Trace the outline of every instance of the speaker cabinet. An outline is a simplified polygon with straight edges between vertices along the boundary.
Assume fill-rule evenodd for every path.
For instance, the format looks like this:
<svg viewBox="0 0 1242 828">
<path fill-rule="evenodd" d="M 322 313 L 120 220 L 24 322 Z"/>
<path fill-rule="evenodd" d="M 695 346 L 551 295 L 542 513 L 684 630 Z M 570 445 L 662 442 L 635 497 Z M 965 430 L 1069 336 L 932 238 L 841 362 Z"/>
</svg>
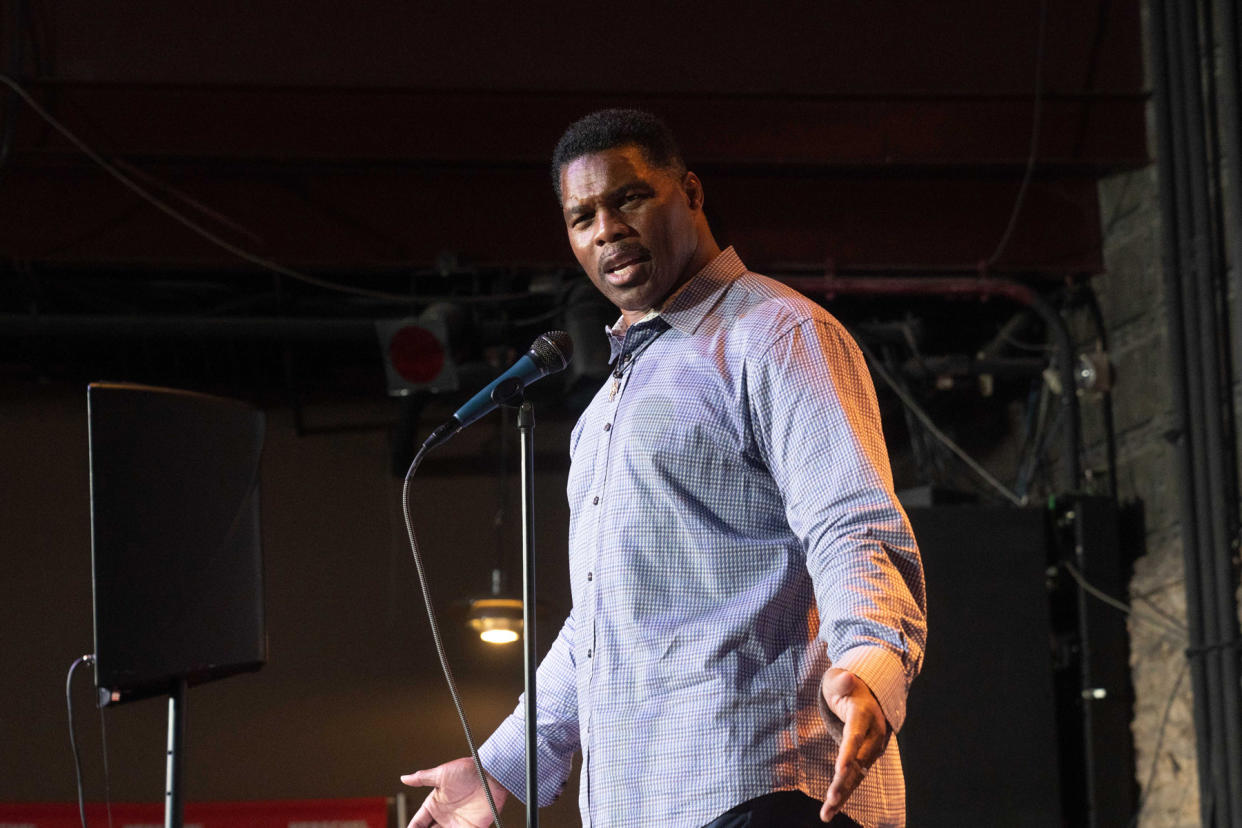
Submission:
<svg viewBox="0 0 1242 828">
<path fill-rule="evenodd" d="M 923 557 L 927 585 L 929 638 L 924 668 L 910 692 L 906 724 L 899 738 L 906 773 L 908 825 L 924 827 L 970 825 L 1027 828 L 1062 826 L 1057 714 L 1047 582 L 1048 528 L 1043 510 L 966 506 L 941 506 L 907 510 Z"/>
<path fill-rule="evenodd" d="M 94 383 L 88 389 L 96 679 L 103 700 L 115 703 L 169 692 L 180 678 L 192 685 L 263 666 L 267 655 L 263 607 L 263 578 L 259 531 L 259 469 L 264 430 L 263 413 L 239 402 L 197 393 L 133 385 Z"/>
</svg>

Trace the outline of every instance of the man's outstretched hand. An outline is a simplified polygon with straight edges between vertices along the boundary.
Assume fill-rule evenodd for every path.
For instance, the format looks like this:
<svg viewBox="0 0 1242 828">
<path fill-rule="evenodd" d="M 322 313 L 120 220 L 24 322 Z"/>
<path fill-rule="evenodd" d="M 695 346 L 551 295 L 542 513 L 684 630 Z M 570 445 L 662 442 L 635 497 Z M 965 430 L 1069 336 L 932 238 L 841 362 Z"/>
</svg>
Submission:
<svg viewBox="0 0 1242 828">
<path fill-rule="evenodd" d="M 827 822 L 840 812 L 845 802 L 861 782 L 872 765 L 885 750 L 891 731 L 887 720 L 876 698 L 864 682 L 852 673 L 838 668 L 830 668 L 825 673 L 821 683 L 821 692 L 829 710 L 843 723 L 840 745 L 833 777 L 820 813 L 821 820 Z"/>
<path fill-rule="evenodd" d="M 401 777 L 403 783 L 411 787 L 430 786 L 434 788 L 410 822 L 408 828 L 429 828 L 436 825 L 445 828 L 485 828 L 493 823 L 491 810 L 472 759 L 467 757 L 451 761 L 431 769 L 417 771 Z M 488 774 L 488 782 L 498 811 L 502 808 L 508 792 Z"/>
</svg>

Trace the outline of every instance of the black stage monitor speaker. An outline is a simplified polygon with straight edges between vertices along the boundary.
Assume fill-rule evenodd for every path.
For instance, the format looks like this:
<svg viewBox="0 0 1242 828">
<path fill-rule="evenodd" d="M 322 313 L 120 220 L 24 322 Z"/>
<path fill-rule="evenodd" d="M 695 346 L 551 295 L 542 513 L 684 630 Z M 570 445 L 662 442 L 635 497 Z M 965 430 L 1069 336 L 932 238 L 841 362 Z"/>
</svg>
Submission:
<svg viewBox="0 0 1242 828">
<path fill-rule="evenodd" d="M 1048 534 L 1043 510 L 959 505 L 907 510 L 922 554 L 927 582 L 929 635 L 924 669 L 911 688 L 906 724 L 899 738 L 907 782 L 907 817 L 909 825 L 924 828 L 967 825 L 1012 828 L 1060 828 L 1064 823 L 1062 813 L 1057 719 L 1047 582 Z"/>
<path fill-rule="evenodd" d="M 170 693 L 181 679 L 191 685 L 262 667 L 267 655 L 262 589 L 262 562 L 259 533 L 259 466 L 264 433 L 263 413 L 243 403 L 198 393 L 125 384 L 92 383 L 88 390 L 96 679 L 102 700 L 113 703 Z"/>
</svg>

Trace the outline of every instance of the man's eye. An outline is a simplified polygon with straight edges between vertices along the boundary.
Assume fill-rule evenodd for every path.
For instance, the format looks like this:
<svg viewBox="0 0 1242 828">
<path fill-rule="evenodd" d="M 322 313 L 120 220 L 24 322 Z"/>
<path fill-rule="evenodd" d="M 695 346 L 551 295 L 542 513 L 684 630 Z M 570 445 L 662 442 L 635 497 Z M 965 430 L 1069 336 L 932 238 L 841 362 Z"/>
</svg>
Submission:
<svg viewBox="0 0 1242 828">
<path fill-rule="evenodd" d="M 624 199 L 626 203 L 629 203 L 640 200 L 646 197 L 646 194 L 641 192 L 631 192 L 626 194 Z"/>
<path fill-rule="evenodd" d="M 578 227 L 585 225 L 591 220 L 591 216 L 588 214 L 580 214 L 572 218 L 571 226 Z"/>
</svg>

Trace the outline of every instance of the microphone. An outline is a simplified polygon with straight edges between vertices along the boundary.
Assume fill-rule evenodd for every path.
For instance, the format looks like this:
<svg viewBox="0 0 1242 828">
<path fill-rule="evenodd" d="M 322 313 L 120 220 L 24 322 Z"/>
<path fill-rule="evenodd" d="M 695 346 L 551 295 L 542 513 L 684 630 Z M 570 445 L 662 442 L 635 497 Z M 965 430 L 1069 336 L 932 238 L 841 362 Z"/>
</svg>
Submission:
<svg viewBox="0 0 1242 828">
<path fill-rule="evenodd" d="M 453 417 L 435 429 L 423 443 L 422 450 L 427 451 L 448 441 L 457 433 L 508 400 L 516 397 L 528 385 L 548 375 L 562 370 L 567 367 L 572 357 L 573 344 L 569 334 L 563 331 L 549 331 L 536 338 L 529 350 L 504 373 L 484 388 L 457 410 Z"/>
</svg>

